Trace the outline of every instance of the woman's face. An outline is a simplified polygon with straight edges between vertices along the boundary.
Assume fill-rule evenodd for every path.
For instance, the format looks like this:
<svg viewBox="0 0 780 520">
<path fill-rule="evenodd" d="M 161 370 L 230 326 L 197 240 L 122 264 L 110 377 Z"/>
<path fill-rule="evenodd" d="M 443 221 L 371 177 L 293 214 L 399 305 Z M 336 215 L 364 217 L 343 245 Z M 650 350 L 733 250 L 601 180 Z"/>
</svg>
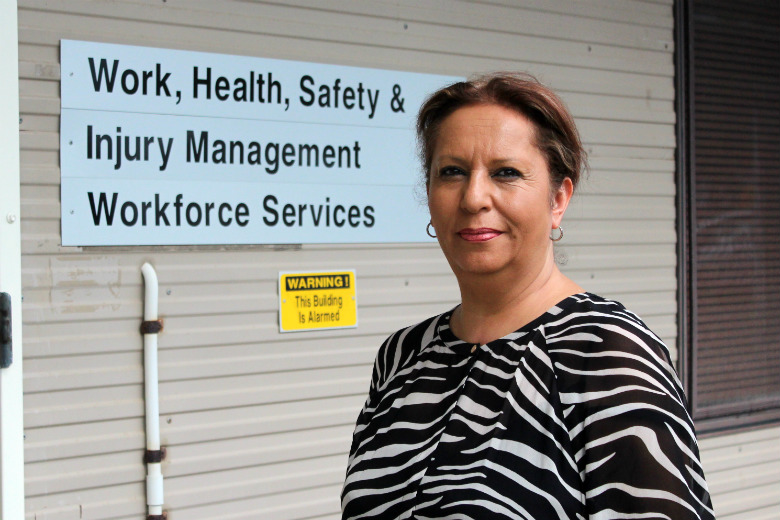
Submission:
<svg viewBox="0 0 780 520">
<path fill-rule="evenodd" d="M 573 190 L 570 179 L 566 179 L 559 189 L 553 191 L 546 160 L 534 143 L 534 126 L 527 118 L 512 110 L 496 105 L 476 105 L 458 109 L 442 122 L 433 153 L 428 188 L 428 200 L 432 223 L 443 251 L 456 275 L 469 274 L 490 274 L 510 271 L 519 276 L 539 274 L 547 262 L 553 262 L 552 244 L 549 238 L 552 229 L 558 227 Z"/>
</svg>

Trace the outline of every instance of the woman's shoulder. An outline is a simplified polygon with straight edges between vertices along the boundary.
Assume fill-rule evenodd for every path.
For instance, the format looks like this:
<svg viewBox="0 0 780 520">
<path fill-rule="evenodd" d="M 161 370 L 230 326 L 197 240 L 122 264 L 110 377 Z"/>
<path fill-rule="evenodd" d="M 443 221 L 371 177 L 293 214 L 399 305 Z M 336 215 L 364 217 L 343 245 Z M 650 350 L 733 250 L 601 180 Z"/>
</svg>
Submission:
<svg viewBox="0 0 780 520">
<path fill-rule="evenodd" d="M 649 328 L 639 316 L 625 307 L 622 303 L 590 293 L 582 293 L 570 297 L 555 309 L 545 325 L 545 333 L 552 342 L 560 342 L 569 340 L 590 340 L 595 346 L 603 344 L 605 340 L 613 340 L 624 337 L 626 342 L 650 346 L 653 352 L 664 357 L 668 357 L 668 350 L 661 339 Z"/>
<path fill-rule="evenodd" d="M 603 322 L 629 323 L 633 326 L 647 327 L 637 314 L 627 309 L 621 302 L 603 297 L 589 292 L 585 292 L 571 296 L 563 301 L 554 309 L 553 313 L 568 321 L 575 321 L 579 323 L 584 321 Z"/>
<path fill-rule="evenodd" d="M 694 426 L 687 411 L 683 392 L 665 345 L 636 315 L 617 302 L 589 294 L 581 294 L 559 314 L 557 329 L 548 329 L 547 344 L 555 369 L 557 392 L 573 451 L 577 453 L 585 484 L 590 510 L 595 511 L 618 511 L 623 517 L 649 511 L 666 518 L 712 518 L 711 506 L 698 457 Z"/>
<path fill-rule="evenodd" d="M 402 328 L 391 334 L 383 341 L 377 353 L 372 380 L 372 388 L 379 388 L 396 373 L 411 362 L 424 348 L 436 342 L 439 337 L 440 329 L 448 326 L 448 321 L 451 311 L 443 313 L 426 319 L 413 325 Z"/>
<path fill-rule="evenodd" d="M 666 345 L 639 317 L 619 302 L 588 293 L 573 296 L 574 300 L 546 329 L 548 352 L 555 365 L 563 387 L 570 391 L 588 392 L 598 387 L 604 390 L 630 384 L 634 388 L 647 386 L 659 390 L 680 402 L 684 402 L 679 381 Z"/>
<path fill-rule="evenodd" d="M 379 350 L 385 350 L 418 351 L 423 347 L 435 341 L 439 336 L 442 327 L 448 327 L 449 317 L 452 311 L 448 311 L 441 314 L 430 317 L 415 324 L 399 329 L 387 337 Z"/>
</svg>

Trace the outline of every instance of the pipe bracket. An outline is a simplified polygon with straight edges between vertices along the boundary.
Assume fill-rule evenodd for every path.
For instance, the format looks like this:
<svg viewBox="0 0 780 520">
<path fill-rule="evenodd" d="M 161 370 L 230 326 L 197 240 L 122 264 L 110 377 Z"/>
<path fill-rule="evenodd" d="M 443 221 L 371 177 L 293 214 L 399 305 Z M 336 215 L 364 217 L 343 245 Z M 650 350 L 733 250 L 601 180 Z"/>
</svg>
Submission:
<svg viewBox="0 0 780 520">
<path fill-rule="evenodd" d="M 141 324 L 141 334 L 156 334 L 162 331 L 163 327 L 163 323 L 162 319 L 157 319 L 159 320 L 143 321 Z"/>
<path fill-rule="evenodd" d="M 168 516 L 168 515 L 167 511 L 165 511 L 160 515 L 147 515 L 147 520 L 167 520 Z"/>
<path fill-rule="evenodd" d="M 151 463 L 159 463 L 166 458 L 167 452 L 166 448 L 163 447 L 159 450 L 146 450 L 144 457 L 144 462 L 148 464 Z"/>
</svg>

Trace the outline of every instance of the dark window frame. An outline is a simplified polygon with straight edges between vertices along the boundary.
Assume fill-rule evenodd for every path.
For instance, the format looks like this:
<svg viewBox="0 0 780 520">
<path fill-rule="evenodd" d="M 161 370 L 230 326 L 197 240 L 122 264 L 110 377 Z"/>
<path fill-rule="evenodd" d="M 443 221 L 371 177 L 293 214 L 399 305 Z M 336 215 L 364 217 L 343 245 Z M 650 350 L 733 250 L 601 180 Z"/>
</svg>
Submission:
<svg viewBox="0 0 780 520">
<path fill-rule="evenodd" d="M 699 433 L 706 435 L 724 431 L 757 427 L 780 422 L 780 395 L 763 403 L 754 400 L 748 403 L 732 403 L 716 406 L 700 407 L 696 401 L 697 397 L 698 373 L 695 354 L 697 346 L 697 306 L 693 303 L 699 301 L 696 287 L 694 283 L 697 273 L 697 256 L 693 224 L 692 201 L 696 201 L 695 167 L 694 160 L 696 148 L 694 93 L 694 83 L 695 79 L 693 57 L 695 30 L 692 13 L 694 0 L 676 0 L 675 5 L 675 59 L 676 77 L 677 145 L 676 166 L 677 171 L 678 293 L 678 369 L 689 399 L 689 405 Z"/>
</svg>

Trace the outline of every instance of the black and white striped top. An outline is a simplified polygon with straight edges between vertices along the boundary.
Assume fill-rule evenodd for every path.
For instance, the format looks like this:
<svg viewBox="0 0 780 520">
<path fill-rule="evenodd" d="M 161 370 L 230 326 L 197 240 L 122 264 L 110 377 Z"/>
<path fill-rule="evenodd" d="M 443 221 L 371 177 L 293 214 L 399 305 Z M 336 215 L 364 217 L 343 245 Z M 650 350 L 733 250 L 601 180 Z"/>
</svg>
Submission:
<svg viewBox="0 0 780 520">
<path fill-rule="evenodd" d="M 343 519 L 564 519 L 714 519 L 700 463 L 694 429 L 684 404 L 684 397 L 665 346 L 639 319 L 620 304 L 586 293 L 567 298 L 520 330 L 484 345 L 471 345 L 456 338 L 449 328 L 450 311 L 393 334 L 383 344 L 376 359 L 369 396 L 356 424 L 342 497 Z"/>
</svg>

